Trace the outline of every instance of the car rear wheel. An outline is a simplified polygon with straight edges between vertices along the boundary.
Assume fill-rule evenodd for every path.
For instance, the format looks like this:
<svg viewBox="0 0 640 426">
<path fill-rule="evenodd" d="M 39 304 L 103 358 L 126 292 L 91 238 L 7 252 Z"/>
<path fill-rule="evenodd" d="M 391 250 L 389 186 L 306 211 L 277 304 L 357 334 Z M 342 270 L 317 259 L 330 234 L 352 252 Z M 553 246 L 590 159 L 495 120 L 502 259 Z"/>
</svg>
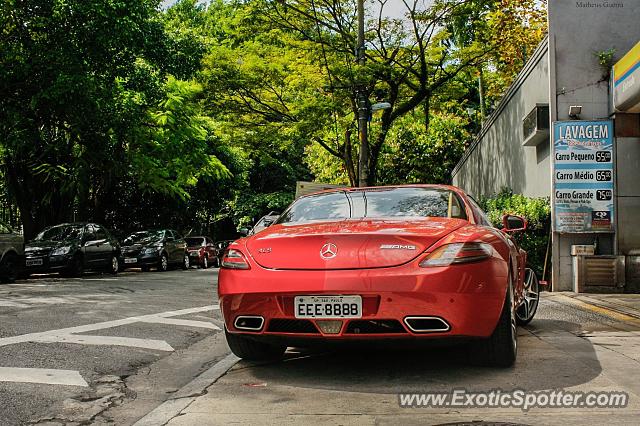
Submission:
<svg viewBox="0 0 640 426">
<path fill-rule="evenodd" d="M 475 343 L 473 349 L 470 353 L 471 361 L 478 365 L 494 367 L 501 367 L 505 368 L 513 365 L 516 359 L 517 353 L 517 328 L 513 291 L 510 284 L 507 290 L 505 299 L 499 320 L 493 333 L 489 338 Z"/>
<path fill-rule="evenodd" d="M 157 269 L 160 272 L 166 272 L 168 269 L 169 264 L 167 255 L 164 253 L 163 253 L 159 261 Z"/>
<path fill-rule="evenodd" d="M 17 279 L 19 271 L 18 270 L 18 257 L 13 253 L 8 253 L 2 260 L 0 266 L 1 282 L 6 283 L 13 283 Z"/>
<path fill-rule="evenodd" d="M 285 346 L 270 344 L 256 341 L 242 335 L 229 333 L 225 327 L 225 334 L 228 345 L 233 353 L 242 359 L 254 361 L 263 361 L 276 360 L 280 359 L 286 350 Z"/>
<path fill-rule="evenodd" d="M 520 325 L 525 325 L 531 322 L 535 315 L 539 302 L 539 281 L 534 271 L 529 268 L 525 268 L 524 287 L 524 298 L 516 311 L 517 319 L 517 323 Z"/>
<path fill-rule="evenodd" d="M 208 269 L 209 267 L 208 255 L 207 257 L 206 254 L 203 258 L 201 265 L 200 265 L 202 269 Z"/>
</svg>

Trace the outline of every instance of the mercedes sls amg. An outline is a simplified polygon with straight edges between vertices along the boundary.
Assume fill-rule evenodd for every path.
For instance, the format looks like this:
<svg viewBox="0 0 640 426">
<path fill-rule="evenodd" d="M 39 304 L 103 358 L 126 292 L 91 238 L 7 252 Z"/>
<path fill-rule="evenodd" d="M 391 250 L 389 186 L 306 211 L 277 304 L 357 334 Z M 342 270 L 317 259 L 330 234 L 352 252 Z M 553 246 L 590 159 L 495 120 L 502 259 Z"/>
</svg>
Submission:
<svg viewBox="0 0 640 426">
<path fill-rule="evenodd" d="M 222 259 L 218 290 L 228 344 L 235 354 L 244 359 L 261 360 L 278 358 L 291 346 L 302 347 L 316 343 L 379 339 L 459 339 L 470 340 L 472 360 L 484 365 L 507 367 L 513 364 L 517 353 L 517 325 L 530 322 L 538 305 L 538 282 L 533 272 L 526 268 L 526 254 L 508 234 L 526 229 L 526 221 L 518 216 L 504 216 L 502 229 L 494 228 L 476 202 L 457 187 L 438 185 L 409 185 L 331 190 L 299 198 L 268 228 L 259 233 L 238 240 L 229 245 Z"/>
</svg>

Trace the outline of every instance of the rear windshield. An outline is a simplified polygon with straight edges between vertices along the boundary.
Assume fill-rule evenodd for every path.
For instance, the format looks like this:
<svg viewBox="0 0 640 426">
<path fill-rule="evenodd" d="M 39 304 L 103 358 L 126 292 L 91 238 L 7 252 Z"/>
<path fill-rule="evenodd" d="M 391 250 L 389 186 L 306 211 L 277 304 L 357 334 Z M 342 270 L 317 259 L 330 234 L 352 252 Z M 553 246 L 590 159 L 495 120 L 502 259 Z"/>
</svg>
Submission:
<svg viewBox="0 0 640 426">
<path fill-rule="evenodd" d="M 187 237 L 189 238 L 185 238 L 185 240 L 188 246 L 200 246 L 204 245 L 204 238 L 200 237 Z"/>
<path fill-rule="evenodd" d="M 301 198 L 292 204 L 276 223 L 289 223 L 315 221 L 329 221 L 356 218 L 416 218 L 437 217 L 466 219 L 466 214 L 462 203 L 457 194 L 450 190 L 435 188 L 405 187 L 397 188 L 346 191 L 334 192 Z"/>
</svg>

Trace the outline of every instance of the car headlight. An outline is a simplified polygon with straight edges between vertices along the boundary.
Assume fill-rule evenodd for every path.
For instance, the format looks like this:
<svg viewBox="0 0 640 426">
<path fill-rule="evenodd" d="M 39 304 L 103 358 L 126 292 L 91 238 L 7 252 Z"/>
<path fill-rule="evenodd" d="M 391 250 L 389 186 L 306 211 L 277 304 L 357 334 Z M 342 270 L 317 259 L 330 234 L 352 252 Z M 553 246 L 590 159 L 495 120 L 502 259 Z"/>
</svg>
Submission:
<svg viewBox="0 0 640 426">
<path fill-rule="evenodd" d="M 423 259 L 418 266 L 423 267 L 429 267 L 448 266 L 454 264 L 466 263 L 480 261 L 488 258 L 493 255 L 493 249 L 491 245 L 485 243 L 475 242 L 469 242 L 465 243 L 458 243 L 446 244 L 437 248 Z"/>
<path fill-rule="evenodd" d="M 147 247 L 142 250 L 142 254 L 151 254 L 156 253 L 160 250 L 161 246 L 150 246 L 152 247 Z"/>
<path fill-rule="evenodd" d="M 71 246 L 62 246 L 53 250 L 50 254 L 52 256 L 56 256 L 69 254 L 71 250 Z"/>
</svg>

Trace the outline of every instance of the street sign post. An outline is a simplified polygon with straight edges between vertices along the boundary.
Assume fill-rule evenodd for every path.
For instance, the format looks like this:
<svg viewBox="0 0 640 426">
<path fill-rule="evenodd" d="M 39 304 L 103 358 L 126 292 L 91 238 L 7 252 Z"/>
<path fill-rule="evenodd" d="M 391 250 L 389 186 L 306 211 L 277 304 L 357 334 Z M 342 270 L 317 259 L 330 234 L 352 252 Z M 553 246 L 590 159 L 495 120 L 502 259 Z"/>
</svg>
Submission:
<svg viewBox="0 0 640 426">
<path fill-rule="evenodd" d="M 554 231 L 562 233 L 614 232 L 614 177 L 613 124 L 611 120 L 588 121 L 571 121 L 553 122 L 554 148 L 554 192 Z"/>
</svg>

